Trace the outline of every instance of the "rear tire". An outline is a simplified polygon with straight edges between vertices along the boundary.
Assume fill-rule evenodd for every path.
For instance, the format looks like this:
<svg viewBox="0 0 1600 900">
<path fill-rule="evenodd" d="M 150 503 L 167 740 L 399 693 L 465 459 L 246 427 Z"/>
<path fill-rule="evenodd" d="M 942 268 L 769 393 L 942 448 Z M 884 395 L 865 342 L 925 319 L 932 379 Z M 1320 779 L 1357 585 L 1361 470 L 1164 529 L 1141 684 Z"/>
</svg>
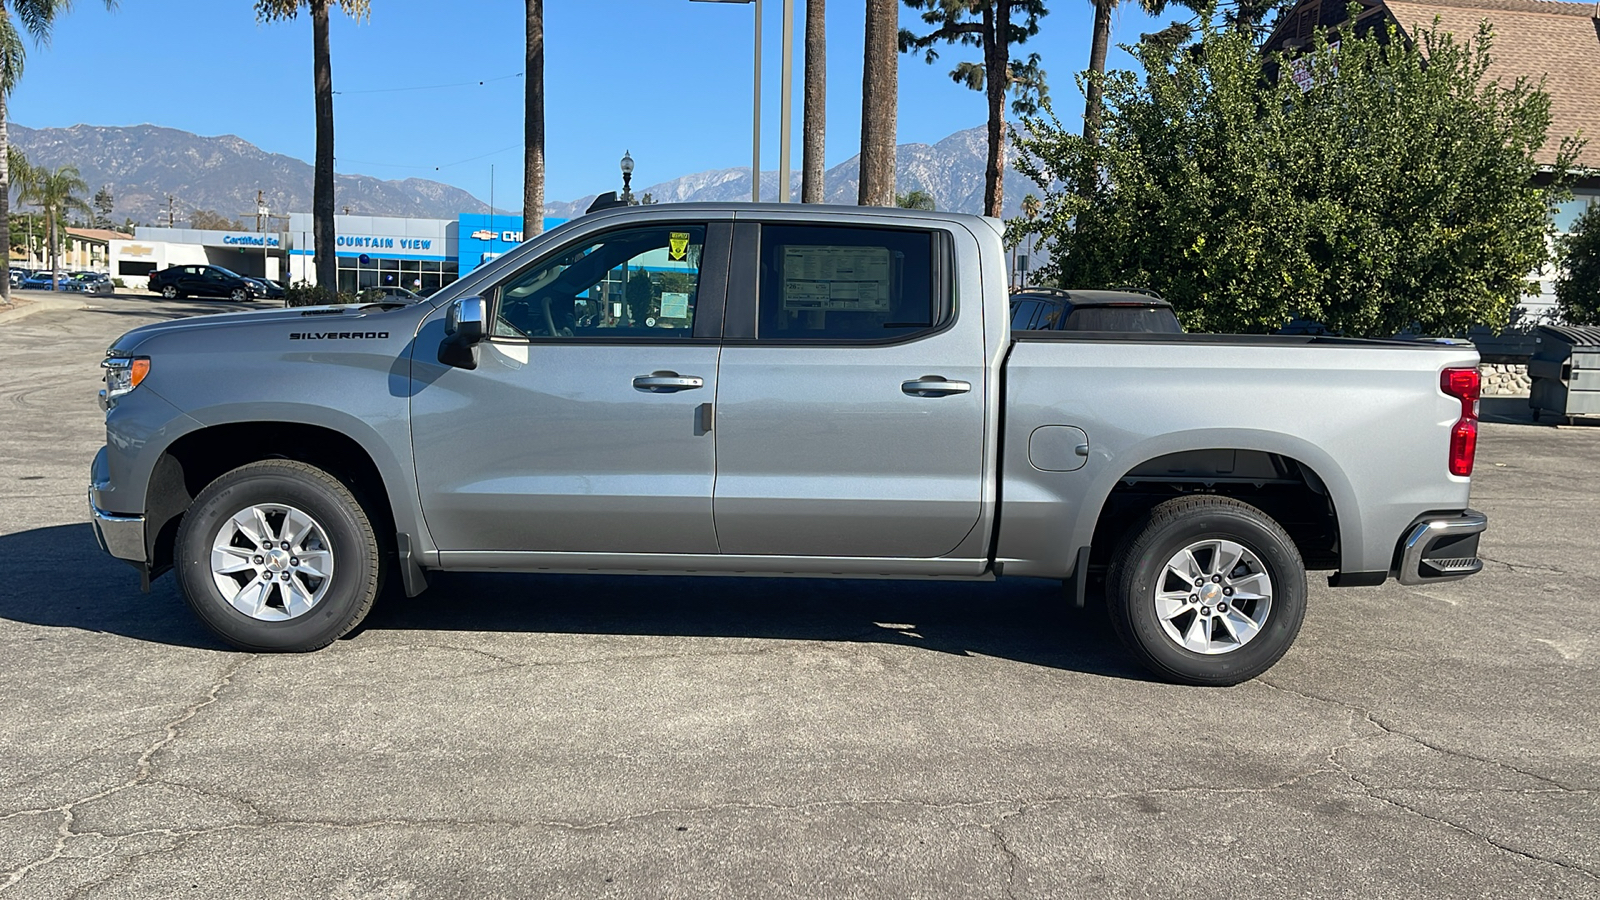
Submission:
<svg viewBox="0 0 1600 900">
<path fill-rule="evenodd" d="M 1157 676 L 1173 683 L 1206 686 L 1231 686 L 1256 677 L 1274 665 L 1292 645 L 1303 620 L 1306 602 L 1305 566 L 1295 545 L 1279 524 L 1258 509 L 1229 497 L 1205 495 L 1176 498 L 1159 504 L 1128 532 L 1114 554 L 1107 580 L 1107 607 L 1115 630 L 1129 651 Z"/>
<path fill-rule="evenodd" d="M 165 299 L 172 300 L 179 299 L 180 295 L 176 288 L 171 285 L 166 285 L 161 288 L 161 296 Z"/>
<path fill-rule="evenodd" d="M 301 652 L 321 649 L 353 629 L 365 618 L 384 584 L 383 551 L 368 515 L 348 488 L 329 473 L 308 464 L 285 460 L 269 460 L 244 465 L 223 475 L 201 491 L 183 520 L 176 539 L 175 571 L 188 604 L 211 631 L 238 649 L 261 652 Z"/>
</svg>

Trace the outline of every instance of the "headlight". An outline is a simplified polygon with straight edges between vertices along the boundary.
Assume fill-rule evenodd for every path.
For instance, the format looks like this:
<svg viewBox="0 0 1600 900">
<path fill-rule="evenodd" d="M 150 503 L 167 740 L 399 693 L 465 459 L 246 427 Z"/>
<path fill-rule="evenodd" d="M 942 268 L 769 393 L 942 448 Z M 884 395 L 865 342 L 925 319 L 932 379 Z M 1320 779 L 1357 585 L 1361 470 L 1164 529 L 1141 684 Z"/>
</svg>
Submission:
<svg viewBox="0 0 1600 900">
<path fill-rule="evenodd" d="M 135 357 L 114 355 L 114 351 L 101 364 L 105 372 L 105 381 L 106 387 L 101 393 L 102 406 L 108 408 L 119 397 L 129 393 L 137 387 L 148 374 L 150 367 L 149 357 Z"/>
</svg>

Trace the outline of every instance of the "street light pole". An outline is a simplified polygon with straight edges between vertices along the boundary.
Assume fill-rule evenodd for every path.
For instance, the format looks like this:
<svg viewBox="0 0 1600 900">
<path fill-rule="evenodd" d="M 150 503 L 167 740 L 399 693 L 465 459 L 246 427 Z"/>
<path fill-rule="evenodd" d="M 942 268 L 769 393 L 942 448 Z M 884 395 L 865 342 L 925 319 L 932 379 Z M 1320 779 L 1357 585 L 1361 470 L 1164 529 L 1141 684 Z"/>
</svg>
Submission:
<svg viewBox="0 0 1600 900">
<path fill-rule="evenodd" d="M 755 0 L 754 51 L 754 73 L 752 163 L 752 202 L 760 202 L 760 175 L 761 89 L 761 76 L 762 72 L 761 49 L 762 0 Z"/>
<path fill-rule="evenodd" d="M 791 202 L 790 174 L 792 118 L 792 92 L 794 25 L 794 0 L 783 0 L 781 85 L 780 116 L 782 130 L 780 134 L 779 189 L 778 197 L 780 202 Z"/>
<path fill-rule="evenodd" d="M 762 0 L 754 0 L 753 114 L 752 125 L 752 202 L 760 202 L 761 75 L 762 71 L 761 35 L 762 17 Z M 785 34 L 785 96 L 782 102 L 787 132 L 789 67 L 792 63 L 788 47 L 791 42 L 790 27 L 786 13 Z M 787 168 L 788 141 L 785 135 L 781 145 L 783 157 L 780 163 Z M 707 2 L 747 4 L 753 0 L 693 0 L 693 2 Z M 788 199 L 786 187 L 779 189 L 784 200 Z M 792 13 L 792 0 L 785 0 L 787 10 Z"/>
</svg>

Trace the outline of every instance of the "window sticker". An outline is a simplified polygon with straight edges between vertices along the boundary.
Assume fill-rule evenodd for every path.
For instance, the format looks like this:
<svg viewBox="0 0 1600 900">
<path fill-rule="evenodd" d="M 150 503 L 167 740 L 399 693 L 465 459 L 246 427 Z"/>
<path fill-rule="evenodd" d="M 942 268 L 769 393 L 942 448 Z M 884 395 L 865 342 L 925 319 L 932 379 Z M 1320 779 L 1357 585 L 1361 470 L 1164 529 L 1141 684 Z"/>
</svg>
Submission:
<svg viewBox="0 0 1600 900">
<path fill-rule="evenodd" d="M 823 311 L 888 312 L 890 300 L 890 250 L 886 247 L 785 245 L 783 249 L 783 273 L 782 308 L 787 311 Z"/>
<path fill-rule="evenodd" d="M 685 232 L 669 232 L 669 261 L 684 261 L 691 235 Z"/>
<path fill-rule="evenodd" d="M 660 314 L 663 319 L 686 319 L 689 315 L 688 303 L 689 293 L 665 292 L 661 295 Z"/>
</svg>

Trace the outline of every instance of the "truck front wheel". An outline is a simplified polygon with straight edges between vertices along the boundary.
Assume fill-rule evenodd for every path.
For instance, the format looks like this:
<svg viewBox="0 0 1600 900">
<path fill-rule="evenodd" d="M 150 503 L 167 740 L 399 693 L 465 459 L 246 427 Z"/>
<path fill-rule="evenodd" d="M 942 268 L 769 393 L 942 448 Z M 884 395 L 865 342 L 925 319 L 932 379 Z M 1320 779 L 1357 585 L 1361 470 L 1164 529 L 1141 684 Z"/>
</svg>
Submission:
<svg viewBox="0 0 1600 900">
<path fill-rule="evenodd" d="M 369 517 L 348 488 L 329 473 L 308 464 L 285 460 L 269 460 L 245 465 L 222 475 L 201 492 L 182 521 L 176 540 L 176 573 L 188 603 L 205 625 L 226 642 L 248 651 L 297 652 L 320 649 L 356 627 L 368 613 L 381 587 L 381 550 Z"/>
<path fill-rule="evenodd" d="M 1127 648 L 1158 676 L 1176 683 L 1210 686 L 1235 685 L 1265 672 L 1291 647 L 1303 620 L 1306 600 L 1305 568 L 1297 548 L 1279 524 L 1258 509 L 1231 498 L 1205 495 L 1176 498 L 1159 504 L 1129 532 L 1114 554 L 1107 579 L 1107 604 L 1115 630 Z"/>
</svg>

